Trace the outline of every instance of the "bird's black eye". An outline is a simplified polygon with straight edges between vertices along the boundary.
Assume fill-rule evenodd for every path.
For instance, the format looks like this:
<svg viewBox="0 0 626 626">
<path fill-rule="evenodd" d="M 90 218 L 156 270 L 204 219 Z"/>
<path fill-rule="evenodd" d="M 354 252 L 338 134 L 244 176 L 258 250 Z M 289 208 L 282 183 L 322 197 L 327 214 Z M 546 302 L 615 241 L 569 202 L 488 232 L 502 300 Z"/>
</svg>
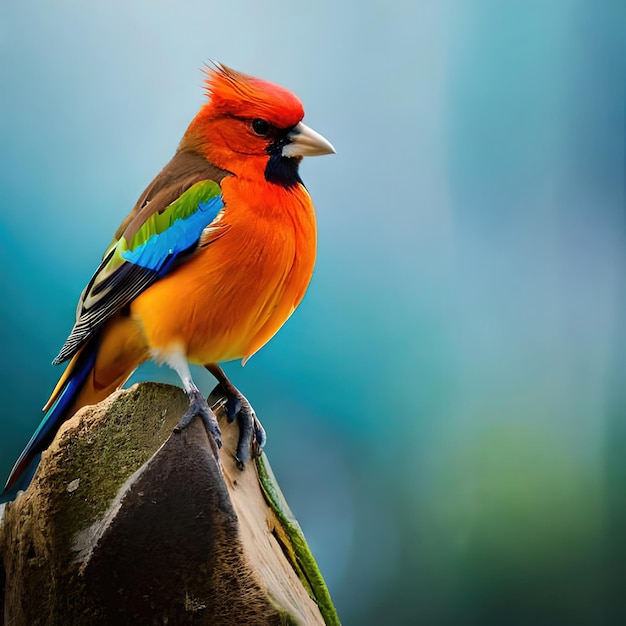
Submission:
<svg viewBox="0 0 626 626">
<path fill-rule="evenodd" d="M 254 119 L 252 123 L 252 128 L 255 133 L 260 136 L 265 136 L 269 131 L 270 127 L 269 123 L 265 120 L 261 119 Z"/>
</svg>

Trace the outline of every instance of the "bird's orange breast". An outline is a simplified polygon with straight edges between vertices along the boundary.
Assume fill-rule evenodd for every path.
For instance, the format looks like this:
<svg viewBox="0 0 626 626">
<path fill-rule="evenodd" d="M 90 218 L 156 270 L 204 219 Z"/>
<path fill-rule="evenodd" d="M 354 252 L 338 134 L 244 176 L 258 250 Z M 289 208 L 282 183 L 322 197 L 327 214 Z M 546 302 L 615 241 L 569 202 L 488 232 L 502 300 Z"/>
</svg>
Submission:
<svg viewBox="0 0 626 626">
<path fill-rule="evenodd" d="M 150 347 L 157 353 L 177 345 L 185 350 L 188 360 L 200 364 L 208 364 L 249 357 L 266 343 L 277 332 L 301 301 L 312 275 L 316 251 L 316 229 L 314 212 L 310 197 L 301 184 L 290 188 L 227 177 L 222 182 L 225 208 L 214 235 L 179 267 L 147 289 L 132 303 L 131 312 L 142 324 Z"/>
</svg>

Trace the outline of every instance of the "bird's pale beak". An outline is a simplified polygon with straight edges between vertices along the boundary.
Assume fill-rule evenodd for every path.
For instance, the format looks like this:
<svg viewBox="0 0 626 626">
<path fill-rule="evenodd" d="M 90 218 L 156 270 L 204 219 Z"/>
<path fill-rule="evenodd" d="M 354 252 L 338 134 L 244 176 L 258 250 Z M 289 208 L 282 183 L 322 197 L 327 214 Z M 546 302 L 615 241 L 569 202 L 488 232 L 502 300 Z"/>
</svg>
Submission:
<svg viewBox="0 0 626 626">
<path fill-rule="evenodd" d="M 289 157 L 294 157 L 315 156 L 335 153 L 335 150 L 330 142 L 321 135 L 301 122 L 299 122 L 288 135 L 290 142 L 283 147 L 282 156 Z"/>
</svg>

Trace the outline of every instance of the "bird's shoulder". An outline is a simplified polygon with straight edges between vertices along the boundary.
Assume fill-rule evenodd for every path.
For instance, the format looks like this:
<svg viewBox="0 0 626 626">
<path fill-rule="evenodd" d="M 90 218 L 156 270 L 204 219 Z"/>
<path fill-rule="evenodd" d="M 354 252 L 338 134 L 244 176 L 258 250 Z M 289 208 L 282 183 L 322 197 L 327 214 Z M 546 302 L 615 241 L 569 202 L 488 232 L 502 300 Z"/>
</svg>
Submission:
<svg viewBox="0 0 626 626">
<path fill-rule="evenodd" d="M 120 225 L 115 234 L 113 242 L 119 241 L 123 236 L 127 241 L 131 240 L 146 221 L 155 214 L 163 212 L 180 198 L 195 185 L 200 182 L 209 181 L 221 185 L 223 179 L 231 173 L 212 164 L 203 157 L 196 153 L 188 151 L 178 151 L 174 156 L 142 193 L 132 210 Z"/>
</svg>

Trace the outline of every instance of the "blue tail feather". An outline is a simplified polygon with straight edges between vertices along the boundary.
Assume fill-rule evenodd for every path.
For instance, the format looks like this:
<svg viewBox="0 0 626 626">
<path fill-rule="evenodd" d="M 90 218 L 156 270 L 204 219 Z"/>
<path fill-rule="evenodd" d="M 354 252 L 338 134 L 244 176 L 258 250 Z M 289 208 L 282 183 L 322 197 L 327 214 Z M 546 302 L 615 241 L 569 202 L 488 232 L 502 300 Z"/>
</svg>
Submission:
<svg viewBox="0 0 626 626">
<path fill-rule="evenodd" d="M 20 490 L 25 490 L 30 483 L 38 466 L 42 451 L 46 449 L 52 441 L 63 422 L 70 417 L 68 413 L 74 403 L 95 363 L 97 355 L 98 342 L 93 340 L 85 346 L 73 367 L 73 370 L 65 386 L 52 406 L 47 412 L 13 467 L 4 489 L 0 496 L 0 503 L 14 499 Z"/>
</svg>

